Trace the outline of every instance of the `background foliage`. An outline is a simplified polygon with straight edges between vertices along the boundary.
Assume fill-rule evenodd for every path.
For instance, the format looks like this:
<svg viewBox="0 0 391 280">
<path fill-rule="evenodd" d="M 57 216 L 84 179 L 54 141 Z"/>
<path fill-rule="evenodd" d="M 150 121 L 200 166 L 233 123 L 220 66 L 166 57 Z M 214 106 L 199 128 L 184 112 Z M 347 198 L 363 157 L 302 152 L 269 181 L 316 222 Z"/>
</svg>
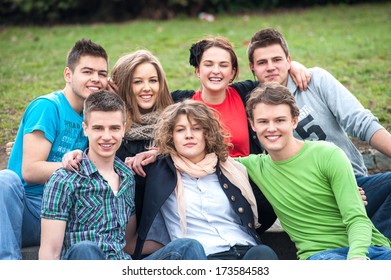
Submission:
<svg viewBox="0 0 391 280">
<path fill-rule="evenodd" d="M 177 16 L 197 16 L 200 12 L 217 13 L 224 13 L 228 12 L 233 13 L 270 10 L 278 8 L 302 8 L 322 5 L 339 4 L 351 4 L 383 2 L 389 2 L 386 0 L 374 0 L 370 1 L 360 0 L 300 0 L 296 1 L 286 0 L 109 0 L 2 0 L 0 3 L 0 23 L 15 24 L 42 24 L 65 23 L 73 23 L 106 21 L 116 22 L 126 20 L 142 18 L 153 19 L 170 19 Z"/>
</svg>

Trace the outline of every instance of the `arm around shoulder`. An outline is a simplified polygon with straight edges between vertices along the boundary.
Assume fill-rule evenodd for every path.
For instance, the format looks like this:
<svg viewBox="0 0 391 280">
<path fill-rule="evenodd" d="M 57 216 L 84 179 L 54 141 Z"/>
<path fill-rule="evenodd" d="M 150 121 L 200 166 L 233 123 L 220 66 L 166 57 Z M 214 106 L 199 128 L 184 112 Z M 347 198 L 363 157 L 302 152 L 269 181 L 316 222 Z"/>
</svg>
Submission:
<svg viewBox="0 0 391 280">
<path fill-rule="evenodd" d="M 311 72 L 305 66 L 298 62 L 294 61 L 291 62 L 291 66 L 290 73 L 292 78 L 296 85 L 299 87 L 300 91 L 306 90 L 309 83 L 311 79 Z"/>
<path fill-rule="evenodd" d="M 195 93 L 195 91 L 193 90 L 176 90 L 171 92 L 171 95 L 174 101 L 174 102 L 178 102 L 183 101 L 183 100 L 192 98 L 192 97 Z"/>
</svg>

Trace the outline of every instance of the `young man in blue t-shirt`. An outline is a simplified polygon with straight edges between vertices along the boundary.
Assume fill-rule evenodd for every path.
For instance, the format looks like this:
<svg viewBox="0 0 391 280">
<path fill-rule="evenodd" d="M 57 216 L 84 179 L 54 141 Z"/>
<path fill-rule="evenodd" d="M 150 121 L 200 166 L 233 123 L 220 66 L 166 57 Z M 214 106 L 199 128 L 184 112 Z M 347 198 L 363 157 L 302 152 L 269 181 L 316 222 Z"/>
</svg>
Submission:
<svg viewBox="0 0 391 280">
<path fill-rule="evenodd" d="M 76 149 L 85 149 L 87 145 L 87 139 L 84 135 L 82 129 L 83 114 L 82 113 L 84 100 L 93 92 L 103 89 L 107 87 L 108 67 L 108 57 L 104 48 L 88 40 L 82 39 L 77 41 L 67 55 L 67 64 L 64 71 L 64 77 L 66 84 L 64 89 L 39 97 L 30 103 L 22 118 L 8 164 L 8 169 L 0 171 L 0 259 L 21 259 L 21 247 L 39 245 L 40 237 L 40 214 L 43 189 L 44 184 L 54 171 L 61 167 L 61 158 L 66 152 Z"/>
</svg>

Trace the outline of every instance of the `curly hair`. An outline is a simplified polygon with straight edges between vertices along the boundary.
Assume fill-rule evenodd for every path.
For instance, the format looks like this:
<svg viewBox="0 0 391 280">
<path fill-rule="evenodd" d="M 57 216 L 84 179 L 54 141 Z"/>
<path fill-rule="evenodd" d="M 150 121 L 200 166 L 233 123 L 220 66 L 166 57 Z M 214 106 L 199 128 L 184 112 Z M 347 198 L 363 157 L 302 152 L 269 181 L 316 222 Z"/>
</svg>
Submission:
<svg viewBox="0 0 391 280">
<path fill-rule="evenodd" d="M 186 115 L 190 119 L 200 125 L 204 131 L 206 146 L 206 153 L 215 153 L 220 161 L 225 161 L 228 156 L 228 147 L 230 147 L 228 130 L 221 125 L 220 120 L 220 113 L 216 110 L 210 108 L 203 103 L 195 100 L 188 99 L 181 102 L 170 105 L 163 111 L 157 124 L 154 137 L 154 145 L 159 148 L 159 154 L 166 155 L 176 154 L 173 137 L 174 128 L 179 115 Z"/>
</svg>

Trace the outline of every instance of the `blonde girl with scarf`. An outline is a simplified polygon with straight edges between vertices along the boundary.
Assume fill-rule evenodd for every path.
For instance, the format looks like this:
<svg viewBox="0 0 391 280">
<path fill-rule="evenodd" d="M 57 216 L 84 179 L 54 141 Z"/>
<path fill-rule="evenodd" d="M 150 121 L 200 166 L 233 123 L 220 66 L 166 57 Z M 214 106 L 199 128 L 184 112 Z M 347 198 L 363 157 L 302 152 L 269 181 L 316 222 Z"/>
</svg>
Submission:
<svg viewBox="0 0 391 280">
<path fill-rule="evenodd" d="M 109 87 L 119 95 L 124 101 L 126 105 L 126 130 L 121 145 L 116 154 L 123 162 L 127 157 L 132 157 L 138 153 L 145 151 L 150 147 L 153 141 L 153 134 L 155 126 L 161 112 L 169 105 L 173 103 L 168 87 L 165 73 L 159 60 L 148 50 L 141 49 L 131 53 L 126 54 L 119 58 L 113 67 L 109 81 Z M 140 210 L 142 206 L 143 192 L 141 189 L 136 189 L 135 197 L 137 218 L 139 218 L 141 214 Z"/>
<path fill-rule="evenodd" d="M 154 136 L 155 144 L 159 149 L 159 156 L 155 162 L 145 167 L 146 177 L 136 176 L 137 188 L 144 188 L 144 197 L 142 213 L 138 230 L 138 238 L 135 254 L 136 258 L 142 254 L 143 245 L 146 240 L 153 240 L 163 245 L 173 240 L 186 237 L 196 239 L 202 244 L 209 259 L 277 259 L 275 252 L 269 247 L 261 243 L 255 229 L 259 227 L 256 201 L 245 168 L 228 156 L 228 138 L 218 119 L 220 114 L 200 101 L 187 100 L 168 106 L 162 113 L 157 124 Z"/>
<path fill-rule="evenodd" d="M 127 109 L 126 132 L 121 145 L 116 155 L 124 162 L 126 157 L 131 157 L 140 152 L 146 151 L 147 147 L 151 146 L 153 139 L 153 131 L 160 114 L 167 106 L 173 103 L 168 87 L 165 73 L 159 60 L 148 50 L 138 50 L 134 52 L 124 55 L 118 59 L 113 68 L 109 82 L 110 89 L 114 91 L 124 100 Z"/>
</svg>

